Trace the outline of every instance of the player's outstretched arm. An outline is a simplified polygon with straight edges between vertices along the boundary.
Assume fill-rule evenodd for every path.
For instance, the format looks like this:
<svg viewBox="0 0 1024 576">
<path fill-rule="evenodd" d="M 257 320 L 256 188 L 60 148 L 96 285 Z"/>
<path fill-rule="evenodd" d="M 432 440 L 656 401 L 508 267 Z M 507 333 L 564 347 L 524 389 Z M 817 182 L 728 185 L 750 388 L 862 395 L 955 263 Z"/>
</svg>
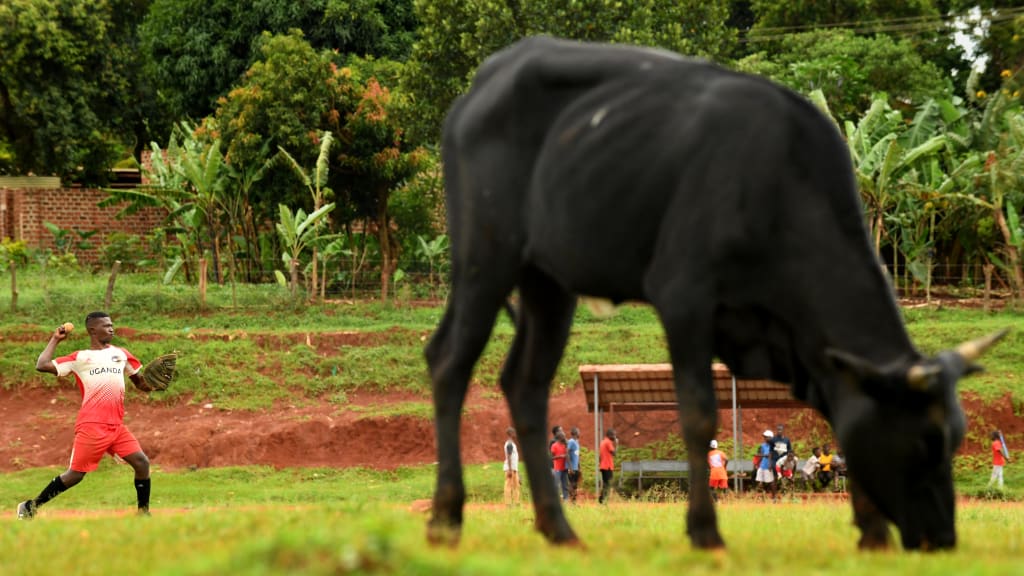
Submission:
<svg viewBox="0 0 1024 576">
<path fill-rule="evenodd" d="M 54 353 L 58 344 L 65 339 L 68 335 L 67 331 L 62 326 L 55 329 L 46 346 L 37 359 L 36 367 L 36 371 L 57 374 L 57 369 L 53 362 Z"/>
</svg>

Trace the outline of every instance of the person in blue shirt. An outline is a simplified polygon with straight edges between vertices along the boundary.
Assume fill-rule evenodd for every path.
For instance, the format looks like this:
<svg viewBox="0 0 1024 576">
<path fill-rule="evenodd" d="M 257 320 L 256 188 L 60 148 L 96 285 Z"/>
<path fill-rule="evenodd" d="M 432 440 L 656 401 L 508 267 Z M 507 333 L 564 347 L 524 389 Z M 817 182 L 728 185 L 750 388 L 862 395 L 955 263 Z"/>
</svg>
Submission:
<svg viewBox="0 0 1024 576">
<path fill-rule="evenodd" d="M 760 457 L 756 474 L 755 480 L 760 490 L 764 493 L 771 493 L 773 500 L 775 499 L 775 479 L 772 455 L 774 446 L 773 441 L 774 433 L 770 430 L 766 430 L 763 434 L 764 441 L 759 447 L 758 456 Z"/>
<path fill-rule="evenodd" d="M 578 427 L 572 427 L 570 433 L 570 437 L 567 443 L 567 466 L 569 489 L 570 498 L 573 503 L 576 503 L 578 486 L 581 475 L 580 466 L 580 455 L 579 432 Z"/>
</svg>

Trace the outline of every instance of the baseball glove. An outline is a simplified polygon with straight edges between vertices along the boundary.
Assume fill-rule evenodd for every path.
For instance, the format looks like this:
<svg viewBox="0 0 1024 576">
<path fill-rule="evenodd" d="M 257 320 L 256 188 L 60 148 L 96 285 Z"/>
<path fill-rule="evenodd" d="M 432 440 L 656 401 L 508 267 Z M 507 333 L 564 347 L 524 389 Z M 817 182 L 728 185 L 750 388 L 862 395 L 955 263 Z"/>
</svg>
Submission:
<svg viewBox="0 0 1024 576">
<path fill-rule="evenodd" d="M 154 359 L 143 368 L 140 382 L 136 387 L 145 392 L 160 391 L 166 390 L 176 374 L 176 367 L 177 353 L 170 353 L 159 356 Z"/>
</svg>

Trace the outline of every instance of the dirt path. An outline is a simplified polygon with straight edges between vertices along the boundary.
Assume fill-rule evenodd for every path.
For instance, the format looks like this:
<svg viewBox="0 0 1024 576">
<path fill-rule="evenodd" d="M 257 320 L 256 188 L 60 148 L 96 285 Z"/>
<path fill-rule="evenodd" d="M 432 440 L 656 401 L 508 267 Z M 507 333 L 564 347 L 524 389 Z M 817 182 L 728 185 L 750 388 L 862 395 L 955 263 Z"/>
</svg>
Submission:
<svg viewBox="0 0 1024 576">
<path fill-rule="evenodd" d="M 155 465 L 165 470 L 241 465 L 353 467 L 384 469 L 435 462 L 434 429 L 431 421 L 411 416 L 366 417 L 364 412 L 339 410 L 337 406 L 322 401 L 303 406 L 281 406 L 261 412 L 234 411 L 183 402 L 174 406 L 150 405 L 129 402 L 127 421 Z M 18 390 L 0 390 L 0 473 L 38 466 L 65 466 L 68 460 L 79 398 L 75 388 L 55 390 L 27 388 Z M 500 461 L 505 429 L 510 421 L 504 400 L 493 391 L 472 386 L 461 433 L 464 462 L 479 463 Z M 771 410 L 747 410 L 743 412 L 744 444 L 752 447 L 762 431 L 784 422 L 792 439 L 828 437 L 828 427 L 810 409 L 783 413 Z M 674 412 L 617 413 L 611 423 L 618 430 L 624 447 L 641 447 L 679 433 Z M 1014 415 L 1009 396 L 989 406 L 968 398 L 965 402 L 970 430 L 982 436 L 993 427 L 1000 427 L 1009 438 L 1024 434 L 1024 421 Z M 550 419 L 568 428 L 579 425 L 584 446 L 592 446 L 594 439 L 593 415 L 588 413 L 582 391 L 577 389 L 552 397 Z M 408 393 L 387 394 L 358 392 L 348 395 L 352 406 L 369 407 L 414 401 L 429 402 L 429 398 Z M 966 442 L 961 451 L 986 453 L 987 444 Z M 731 410 L 719 413 L 724 428 L 731 422 Z"/>
</svg>

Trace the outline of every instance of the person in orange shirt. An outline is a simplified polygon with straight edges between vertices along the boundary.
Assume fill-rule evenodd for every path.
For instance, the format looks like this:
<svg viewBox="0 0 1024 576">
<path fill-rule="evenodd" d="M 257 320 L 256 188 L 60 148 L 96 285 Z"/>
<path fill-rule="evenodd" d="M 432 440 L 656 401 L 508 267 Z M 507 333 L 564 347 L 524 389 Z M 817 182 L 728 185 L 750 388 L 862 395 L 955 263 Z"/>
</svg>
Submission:
<svg viewBox="0 0 1024 576">
<path fill-rule="evenodd" d="M 614 468 L 614 457 L 617 451 L 618 445 L 618 439 L 614 429 L 608 429 L 605 437 L 600 444 L 599 449 L 599 465 L 602 481 L 601 492 L 599 498 L 599 503 L 606 503 L 611 486 Z"/>
<path fill-rule="evenodd" d="M 999 430 L 995 430 L 991 434 L 992 441 L 991 445 L 993 464 L 991 476 L 986 488 L 990 487 L 993 483 L 997 482 L 1000 490 L 1004 487 L 1003 469 L 1006 462 L 1004 446 L 1002 440 L 1002 436 Z"/>
<path fill-rule="evenodd" d="M 711 440 L 710 445 L 710 450 L 708 454 L 708 462 L 710 471 L 709 480 L 709 485 L 711 489 L 714 500 L 717 501 L 719 493 L 724 493 L 728 486 L 727 465 L 728 459 L 724 452 L 718 449 L 718 445 L 717 440 Z"/>
</svg>

